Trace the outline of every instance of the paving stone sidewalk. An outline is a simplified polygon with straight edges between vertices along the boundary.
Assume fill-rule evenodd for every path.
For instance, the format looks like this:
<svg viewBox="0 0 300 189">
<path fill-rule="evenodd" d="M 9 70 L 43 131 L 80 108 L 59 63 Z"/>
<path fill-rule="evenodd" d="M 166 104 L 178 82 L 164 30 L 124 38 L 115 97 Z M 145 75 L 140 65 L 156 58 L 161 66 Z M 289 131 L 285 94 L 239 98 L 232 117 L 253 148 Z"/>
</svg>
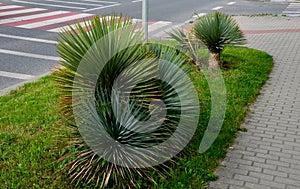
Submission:
<svg viewBox="0 0 300 189">
<path fill-rule="evenodd" d="M 255 17 L 239 16 L 234 18 L 239 22 L 240 26 L 245 32 L 249 47 L 261 50 L 267 52 L 273 56 L 275 63 L 274 67 L 269 79 L 262 89 L 255 103 L 250 107 L 251 111 L 248 115 L 243 126 L 248 129 L 248 132 L 242 132 L 237 139 L 221 165 L 217 168 L 216 173 L 220 178 L 216 181 L 210 183 L 210 188 L 216 188 L 220 189 L 235 188 L 267 189 L 271 188 L 288 189 L 300 189 L 300 17 L 275 17 L 269 16 Z"/>
</svg>

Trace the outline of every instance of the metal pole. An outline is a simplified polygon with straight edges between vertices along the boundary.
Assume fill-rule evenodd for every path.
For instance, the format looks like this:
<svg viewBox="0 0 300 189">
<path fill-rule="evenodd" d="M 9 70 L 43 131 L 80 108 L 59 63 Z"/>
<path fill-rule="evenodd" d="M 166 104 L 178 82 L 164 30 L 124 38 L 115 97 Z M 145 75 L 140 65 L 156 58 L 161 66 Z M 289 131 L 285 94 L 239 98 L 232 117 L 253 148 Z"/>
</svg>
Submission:
<svg viewBox="0 0 300 189">
<path fill-rule="evenodd" d="M 147 44 L 148 40 L 148 7 L 149 3 L 148 5 L 148 0 L 143 0 L 142 11 L 142 15 L 143 25 L 144 33 L 145 41 Z"/>
</svg>

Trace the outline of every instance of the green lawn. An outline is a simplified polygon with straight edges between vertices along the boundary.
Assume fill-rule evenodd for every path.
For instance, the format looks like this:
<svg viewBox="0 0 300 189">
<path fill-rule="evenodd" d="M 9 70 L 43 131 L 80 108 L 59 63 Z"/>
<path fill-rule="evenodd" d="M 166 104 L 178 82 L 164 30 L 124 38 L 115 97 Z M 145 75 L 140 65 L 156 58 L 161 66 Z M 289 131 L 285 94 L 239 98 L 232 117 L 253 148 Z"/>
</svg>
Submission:
<svg viewBox="0 0 300 189">
<path fill-rule="evenodd" d="M 0 188 L 70 188 L 68 178 L 63 172 L 59 172 L 60 164 L 56 162 L 61 156 L 67 143 L 68 129 L 65 125 L 63 117 L 59 112 L 58 100 L 59 96 L 52 75 L 40 79 L 38 82 L 27 84 L 17 90 L 13 91 L 8 95 L 0 97 Z M 178 164 L 169 170 L 169 174 L 162 178 L 153 172 L 153 174 L 158 185 L 154 186 L 140 178 L 139 183 L 142 188 L 205 188 L 208 181 L 216 179 L 212 172 L 226 153 L 226 149 L 229 147 L 236 135 L 237 131 L 241 130 L 240 125 L 244 120 L 245 114 L 247 113 L 249 104 L 253 102 L 258 94 L 262 85 L 267 79 L 270 71 L 273 65 L 272 57 L 265 53 L 255 50 L 241 47 L 237 48 L 230 47 L 225 50 L 222 55 L 222 61 L 226 65 L 223 71 L 227 90 L 227 104 L 226 117 L 220 134 L 212 147 L 204 154 L 199 154 L 198 149 L 201 138 L 209 119 L 210 111 L 210 96 L 208 87 L 203 74 L 192 67 L 191 77 L 199 93 L 199 97 L 201 102 L 201 111 L 199 127 L 193 139 L 178 159 Z"/>
</svg>

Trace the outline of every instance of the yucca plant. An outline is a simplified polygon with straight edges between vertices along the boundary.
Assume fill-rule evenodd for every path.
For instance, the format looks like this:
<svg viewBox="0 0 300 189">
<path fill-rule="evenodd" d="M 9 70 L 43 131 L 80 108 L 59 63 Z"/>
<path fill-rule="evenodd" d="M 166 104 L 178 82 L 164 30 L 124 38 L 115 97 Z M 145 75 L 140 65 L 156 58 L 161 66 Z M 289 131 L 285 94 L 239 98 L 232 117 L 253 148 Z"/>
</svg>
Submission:
<svg viewBox="0 0 300 189">
<path fill-rule="evenodd" d="M 191 31 L 194 35 L 197 38 L 204 43 L 210 52 L 209 64 L 209 68 L 213 69 L 220 65 L 220 55 L 226 45 L 241 45 L 245 43 L 245 39 L 243 34 L 239 27 L 237 22 L 230 16 L 219 12 L 212 12 L 204 16 L 198 18 L 194 24 Z"/>
<path fill-rule="evenodd" d="M 190 59 L 191 63 L 196 64 L 198 68 L 202 67 L 203 61 L 200 57 L 199 59 L 199 50 L 204 46 L 200 40 L 196 38 L 192 34 L 185 32 L 183 28 L 176 30 L 171 31 L 173 32 L 168 33 L 170 37 L 178 42 L 177 48 L 179 48 L 182 52 L 186 52 L 188 56 Z"/>
<path fill-rule="evenodd" d="M 158 170 L 162 171 L 166 168 L 163 164 L 159 166 L 152 166 L 167 161 L 170 156 L 177 155 L 172 153 L 180 150 L 184 147 L 187 137 L 191 132 L 189 120 L 197 120 L 197 115 L 193 114 L 195 105 L 187 84 L 184 79 L 186 72 L 177 72 L 173 65 L 181 68 L 186 59 L 183 54 L 171 48 L 153 44 L 144 44 L 141 33 L 136 31 L 134 26 L 129 18 L 113 17 L 95 17 L 90 21 L 86 21 L 84 26 L 78 24 L 62 32 L 58 41 L 58 52 L 61 58 L 61 66 L 56 73 L 58 85 L 60 89 L 62 98 L 61 103 L 65 114 L 70 120 L 70 124 L 73 128 L 72 139 L 65 155 L 61 159 L 71 178 L 71 183 L 79 184 L 86 183 L 92 183 L 101 187 L 128 188 L 136 186 L 139 177 L 155 183 L 154 179 L 150 176 L 149 171 Z M 165 142 L 176 130 L 182 115 L 188 120 L 184 122 L 186 129 L 173 141 L 172 146 L 168 145 L 158 148 L 158 144 Z M 186 95 L 187 101 L 182 103 L 177 95 L 178 91 Z M 160 114 L 165 114 L 161 118 Z M 176 86 L 176 90 L 172 87 Z"/>
</svg>

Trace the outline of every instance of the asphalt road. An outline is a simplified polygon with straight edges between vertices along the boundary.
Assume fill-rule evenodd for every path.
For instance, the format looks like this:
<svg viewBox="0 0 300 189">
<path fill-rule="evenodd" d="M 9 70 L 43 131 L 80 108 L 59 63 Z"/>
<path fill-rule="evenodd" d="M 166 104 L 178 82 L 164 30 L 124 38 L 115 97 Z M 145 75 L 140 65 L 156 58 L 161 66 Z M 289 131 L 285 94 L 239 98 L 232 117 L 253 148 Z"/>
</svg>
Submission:
<svg viewBox="0 0 300 189">
<path fill-rule="evenodd" d="M 54 65 L 57 65 L 59 59 L 56 50 L 57 29 L 71 23 L 75 20 L 79 21 L 83 18 L 87 18 L 96 14 L 101 15 L 110 15 L 114 13 L 119 14 L 127 15 L 137 19 L 141 19 L 142 2 L 139 0 L 114 0 L 110 1 L 94 0 L 10 0 L 0 0 L 0 95 L 21 84 L 38 78 L 43 75 L 48 73 Z M 242 14 L 279 14 L 287 8 L 287 3 L 266 3 L 258 1 L 249 1 L 239 0 L 235 1 L 225 0 L 212 1 L 208 0 L 149 0 L 149 20 L 151 20 L 149 27 L 151 36 L 160 33 L 166 29 L 184 22 L 185 21 L 191 19 L 194 14 L 205 13 L 216 10 L 235 15 Z"/>
</svg>

